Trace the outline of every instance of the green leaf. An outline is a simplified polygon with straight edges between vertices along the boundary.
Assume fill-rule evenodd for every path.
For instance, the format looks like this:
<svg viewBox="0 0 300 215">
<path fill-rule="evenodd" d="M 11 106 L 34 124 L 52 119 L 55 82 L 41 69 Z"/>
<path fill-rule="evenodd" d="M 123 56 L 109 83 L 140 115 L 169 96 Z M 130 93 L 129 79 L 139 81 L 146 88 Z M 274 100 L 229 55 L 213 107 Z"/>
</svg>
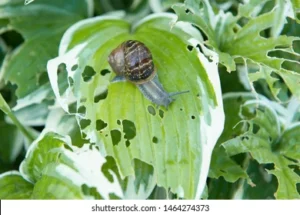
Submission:
<svg viewBox="0 0 300 215">
<path fill-rule="evenodd" d="M 218 53 L 220 58 L 220 63 L 227 67 L 228 72 L 236 70 L 236 64 L 244 64 L 247 68 L 253 65 L 257 66 L 256 73 L 249 74 L 249 78 L 253 82 L 261 78 L 266 80 L 274 96 L 278 98 L 278 86 L 273 83 L 279 80 L 274 75 L 281 78 L 292 93 L 300 99 L 300 94 L 298 88 L 300 78 L 299 67 L 299 60 L 294 60 L 299 58 L 300 54 L 294 51 L 293 44 L 300 39 L 299 37 L 295 37 L 283 35 L 278 35 L 282 28 L 285 20 L 282 10 L 289 11 L 279 6 L 284 1 L 277 1 L 277 4 L 272 11 L 255 16 L 255 12 L 260 10 L 266 1 L 251 0 L 250 4 L 240 5 L 238 14 L 234 17 L 231 12 L 224 13 L 222 10 L 215 14 L 207 0 L 188 0 L 183 4 L 177 4 L 172 7 L 178 15 L 178 21 L 186 21 L 199 27 L 208 38 L 205 44 Z M 277 51 L 290 54 L 288 56 L 278 57 L 271 57 L 270 53 Z M 270 28 L 274 37 L 266 38 L 260 35 Z M 285 69 L 285 63 L 291 63 L 294 65 L 292 69 Z M 246 17 L 250 20 L 243 21 Z"/>
<path fill-rule="evenodd" d="M 77 0 L 67 1 L 62 1 L 42 0 L 36 1 L 28 5 L 24 5 L 24 0 L 16 0 L 12 1 L 5 1 L 0 4 L 0 21 L 6 21 L 7 25 L 0 30 L 2 32 L 9 30 L 15 30 L 22 34 L 25 40 L 23 44 L 6 57 L 0 72 L 0 80 L 3 78 L 6 82 L 10 82 L 18 86 L 16 93 L 16 95 L 20 98 L 24 97 L 34 91 L 42 85 L 41 80 L 46 71 L 46 65 L 47 61 L 56 55 L 60 39 L 65 30 L 73 23 L 91 14 L 92 1 L 90 0 L 81 1 Z"/>
<path fill-rule="evenodd" d="M 0 175 L 0 199 L 27 199 L 31 198 L 32 191 L 33 189 L 33 185 L 27 181 L 23 179 L 19 172 L 15 171 L 12 171 L 1 174 Z"/>
<path fill-rule="evenodd" d="M 296 134 L 299 134 L 299 125 L 295 124 L 290 126 L 283 131 L 284 125 L 280 119 L 277 108 L 270 102 L 266 101 L 261 100 L 248 100 L 241 106 L 240 113 L 241 119 L 243 119 L 242 128 L 243 133 L 232 139 L 226 141 L 223 145 L 229 155 L 235 155 L 241 153 L 249 152 L 254 159 L 260 164 L 265 164 L 274 163 L 274 169 L 268 170 L 268 173 L 274 174 L 278 180 L 278 187 L 274 197 L 280 199 L 290 199 L 299 198 L 300 196 L 295 185 L 300 182 L 300 176 L 292 169 L 299 168 L 300 149 L 297 143 L 299 138 Z"/>
<path fill-rule="evenodd" d="M 211 62 L 195 47 L 201 36 L 191 25 L 183 23 L 170 26 L 170 22 L 174 23 L 175 16 L 170 14 L 160 14 L 147 17 L 132 27 L 125 21 L 114 17 L 104 16 L 82 21 L 72 26 L 65 34 L 61 42 L 59 56 L 48 63 L 48 71 L 51 83 L 59 104 L 67 111 L 76 114 L 82 130 L 90 141 L 99 145 L 103 154 L 111 156 L 115 159 L 122 177 L 133 176 L 135 172 L 133 162 L 135 158 L 154 167 L 155 178 L 158 185 L 177 193 L 179 197 L 199 199 L 205 186 L 212 150 L 222 130 L 224 117 L 222 110 L 221 94 L 216 66 L 218 61 L 214 53 L 202 46 L 205 54 L 211 57 Z M 157 68 L 159 79 L 164 87 L 169 92 L 175 92 L 189 90 L 189 94 L 178 96 L 167 110 L 163 108 L 155 109 L 155 105 L 146 99 L 134 85 L 129 83 L 118 83 L 110 84 L 113 75 L 107 61 L 108 54 L 120 44 L 129 38 L 141 41 L 147 45 L 152 52 L 154 63 Z M 64 94 L 59 91 L 57 81 L 57 69 L 59 65 L 65 65 L 69 78 L 69 87 Z M 92 68 L 94 75 L 87 80 L 84 72 L 85 68 Z M 74 112 L 69 109 L 68 104 L 76 98 L 77 105 Z M 79 113 L 78 108 L 85 109 L 84 113 Z M 111 71 L 106 74 L 105 69 Z M 186 180 L 187 176 L 190 180 Z"/>
<path fill-rule="evenodd" d="M 222 176 L 223 176 L 225 180 L 232 183 L 237 181 L 237 180 L 241 178 L 245 178 L 249 179 L 249 177 L 244 169 L 229 157 L 222 146 L 218 145 L 217 144 L 217 148 L 214 149 L 213 153 L 212 158 L 209 175 L 210 178 L 218 178 Z"/>
<path fill-rule="evenodd" d="M 225 180 L 232 183 L 237 181 L 237 180 L 242 178 L 246 179 L 251 183 L 249 176 L 247 174 L 245 169 L 235 161 L 231 159 L 229 155 L 226 152 L 222 144 L 226 141 L 234 137 L 239 135 L 243 132 L 239 126 L 236 125 L 241 121 L 241 119 L 238 114 L 241 105 L 246 101 L 250 99 L 254 99 L 256 97 L 250 93 L 228 93 L 223 96 L 224 110 L 226 118 L 225 121 L 224 129 L 213 152 L 212 160 L 210 170 L 210 177 L 214 178 L 218 178 L 221 176 L 223 176 Z"/>
<path fill-rule="evenodd" d="M 102 174 L 101 167 L 106 161 L 95 147 L 90 147 L 90 144 L 85 144 L 81 149 L 71 145 L 69 138 L 61 136 L 51 132 L 50 132 L 43 135 L 31 145 L 27 152 L 25 160 L 21 163 L 20 172 L 25 179 L 35 184 L 32 195 L 32 199 L 88 199 L 101 198 L 108 199 L 111 192 L 120 197 L 123 196 L 122 190 L 114 173 L 111 173 L 113 181 L 109 181 L 103 173 Z"/>
</svg>

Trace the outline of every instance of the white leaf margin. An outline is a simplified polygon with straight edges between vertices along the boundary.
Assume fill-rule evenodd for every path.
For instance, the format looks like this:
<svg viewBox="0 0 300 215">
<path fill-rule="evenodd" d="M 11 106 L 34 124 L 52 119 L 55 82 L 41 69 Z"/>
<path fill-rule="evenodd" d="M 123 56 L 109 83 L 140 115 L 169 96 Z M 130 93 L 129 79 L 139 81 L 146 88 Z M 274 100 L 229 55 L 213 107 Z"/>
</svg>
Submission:
<svg viewBox="0 0 300 215">
<path fill-rule="evenodd" d="M 60 172 L 60 175 L 65 176 L 70 179 L 71 179 L 74 184 L 80 187 L 81 185 L 85 184 L 90 187 L 95 187 L 100 195 L 105 199 L 109 199 L 109 194 L 113 193 L 123 199 L 123 192 L 116 175 L 113 171 L 109 171 L 113 178 L 113 182 L 110 182 L 106 177 L 101 170 L 102 165 L 107 161 L 95 147 L 90 148 L 90 144 L 85 144 L 83 147 L 79 148 L 71 144 L 71 138 L 67 135 L 60 138 L 55 136 L 55 138 L 65 142 L 68 146 L 72 148 L 73 152 L 65 149 L 63 151 L 64 156 L 65 156 L 72 161 L 75 168 L 76 166 L 77 174 L 67 166 L 58 164 L 56 168 L 57 172 Z M 37 148 L 39 143 L 49 131 L 44 130 L 40 136 L 30 146 L 27 152 L 24 160 L 21 164 L 19 170 L 20 173 L 24 179 L 32 183 L 31 176 L 27 175 L 24 170 L 26 163 L 26 159 L 28 159 L 30 154 Z"/>
<path fill-rule="evenodd" d="M 222 95 L 220 80 L 218 70 L 219 57 L 217 53 L 207 48 L 201 43 L 197 40 L 193 39 L 189 39 L 189 43 L 195 47 L 199 44 L 202 48 L 203 52 L 198 51 L 198 57 L 203 66 L 207 72 L 208 77 L 214 88 L 217 101 L 217 105 L 215 108 L 209 107 L 209 110 L 211 114 L 211 125 L 206 123 L 202 123 L 200 128 L 201 138 L 203 138 L 202 142 L 206 143 L 202 145 L 202 160 L 200 168 L 201 170 L 196 194 L 194 199 L 200 199 L 205 188 L 209 170 L 213 150 L 218 140 L 221 135 L 224 128 L 225 118 Z M 205 122 L 204 116 L 200 116 L 200 121 Z M 199 77 L 197 81 L 201 87 L 201 81 Z M 207 59 L 210 58 L 211 62 Z"/>
</svg>

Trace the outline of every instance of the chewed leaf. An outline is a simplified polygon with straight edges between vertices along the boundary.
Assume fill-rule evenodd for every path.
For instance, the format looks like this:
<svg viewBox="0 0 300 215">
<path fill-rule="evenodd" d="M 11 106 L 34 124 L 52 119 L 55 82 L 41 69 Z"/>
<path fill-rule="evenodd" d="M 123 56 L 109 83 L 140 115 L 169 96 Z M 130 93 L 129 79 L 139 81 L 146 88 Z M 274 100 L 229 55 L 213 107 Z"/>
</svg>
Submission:
<svg viewBox="0 0 300 215">
<path fill-rule="evenodd" d="M 109 199 L 110 193 L 123 198 L 123 193 L 115 173 L 111 173 L 112 181 L 109 180 L 101 170 L 102 166 L 106 161 L 95 147 L 90 147 L 90 145 L 86 144 L 80 149 L 74 146 L 70 143 L 70 139 L 51 132 L 42 135 L 33 143 L 28 150 L 25 160 L 21 163 L 20 170 L 22 176 L 27 180 L 34 183 L 32 198 L 37 199 Z"/>
<path fill-rule="evenodd" d="M 225 66 L 229 72 L 237 69 L 235 64 L 243 64 L 247 67 L 256 66 L 257 68 L 256 73 L 249 74 L 250 81 L 253 82 L 259 79 L 265 79 L 270 87 L 271 91 L 276 98 L 281 99 L 279 92 L 282 87 L 285 92 L 284 97 L 288 97 L 288 91 L 284 88 L 288 88 L 292 94 L 300 98 L 298 87 L 300 78 L 299 68 L 300 66 L 299 60 L 300 54 L 295 51 L 296 42 L 300 41 L 299 35 L 293 36 L 280 35 L 285 23 L 287 15 L 292 6 L 290 2 L 276 1 L 274 8 L 270 12 L 259 14 L 264 5 L 268 1 L 262 1 L 252 0 L 244 4 L 239 6 L 238 14 L 234 16 L 231 12 L 224 13 L 222 10 L 215 14 L 208 0 L 186 0 L 184 4 L 177 4 L 172 7 L 178 16 L 178 21 L 185 21 L 195 25 L 200 28 L 207 37 L 207 41 L 203 42 L 219 54 L 221 64 Z M 279 56 L 271 54 L 279 51 L 287 54 Z M 278 84 L 279 79 L 274 78 L 275 75 L 282 79 L 282 84 Z M 266 36 L 269 30 L 271 33 L 271 37 Z M 286 64 L 292 65 L 287 70 Z"/>
<path fill-rule="evenodd" d="M 224 118 L 217 68 L 218 58 L 215 53 L 202 46 L 203 55 L 196 46 L 201 37 L 197 31 L 189 24 L 173 24 L 176 18 L 173 14 L 165 14 L 149 16 L 133 27 L 128 23 L 122 20 L 107 16 L 85 20 L 74 25 L 65 33 L 61 42 L 59 56 L 48 62 L 48 72 L 52 87 L 59 103 L 65 110 L 75 114 L 81 127 L 82 132 L 90 141 L 98 144 L 103 154 L 111 156 L 115 159 L 122 178 L 134 175 L 136 171 L 132 160 L 137 159 L 154 167 L 154 177 L 158 185 L 168 189 L 184 198 L 199 198 L 205 186 L 212 150 L 223 128 Z M 107 61 L 108 56 L 112 50 L 125 41 L 130 39 L 139 40 L 145 44 L 151 51 L 160 82 L 168 92 L 190 91 L 186 94 L 177 96 L 170 106 L 168 110 L 162 107 L 156 109 L 154 104 L 147 100 L 133 83 L 125 82 L 109 83 L 115 76 Z M 68 74 L 69 88 L 64 92 L 59 92 L 57 78 L 57 67 L 64 64 Z M 76 106 L 75 111 L 68 108 L 69 104 L 75 101 Z M 85 109 L 84 113 L 77 110 Z M 205 55 L 212 58 L 208 60 Z M 191 183 L 185 179 L 190 178 Z"/>
<path fill-rule="evenodd" d="M 298 142 L 299 142 L 299 123 L 294 124 L 283 130 L 284 126 L 283 121 L 280 120 L 278 110 L 272 103 L 265 99 L 259 98 L 261 99 L 249 100 L 242 104 L 239 115 L 242 121 L 242 128 L 237 136 L 226 141 L 223 145 L 229 155 L 236 155 L 236 154 L 249 152 L 254 159 L 260 164 L 274 164 L 274 169 L 268 170 L 267 172 L 275 175 L 278 180 L 278 187 L 274 197 L 280 199 L 292 199 L 300 197 L 296 186 L 300 181 L 300 176 L 293 168 L 299 168 L 300 150 Z M 236 96 L 237 100 L 240 97 Z"/>
</svg>

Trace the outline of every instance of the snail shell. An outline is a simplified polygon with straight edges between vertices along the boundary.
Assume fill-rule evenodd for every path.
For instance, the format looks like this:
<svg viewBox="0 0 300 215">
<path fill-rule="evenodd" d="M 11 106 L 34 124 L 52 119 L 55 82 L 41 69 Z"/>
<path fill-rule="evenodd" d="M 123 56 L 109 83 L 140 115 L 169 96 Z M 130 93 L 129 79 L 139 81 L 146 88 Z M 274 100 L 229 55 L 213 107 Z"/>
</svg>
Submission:
<svg viewBox="0 0 300 215">
<path fill-rule="evenodd" d="M 112 68 L 116 74 L 120 76 L 124 76 L 127 80 L 136 84 L 141 84 L 146 82 L 152 79 L 156 73 L 155 71 L 151 53 L 147 47 L 143 43 L 136 41 L 130 40 L 123 43 L 116 48 L 112 52 L 109 56 L 109 62 Z"/>
<path fill-rule="evenodd" d="M 174 93 L 167 93 L 159 81 L 153 61 L 151 52 L 144 44 L 138 41 L 133 40 L 129 40 L 124 42 L 112 51 L 108 58 L 108 61 L 111 67 L 117 76 L 111 82 L 128 81 L 135 84 L 147 99 L 159 106 L 165 106 L 167 109 L 169 105 L 174 99 L 171 96 L 187 92 L 189 91 Z"/>
</svg>

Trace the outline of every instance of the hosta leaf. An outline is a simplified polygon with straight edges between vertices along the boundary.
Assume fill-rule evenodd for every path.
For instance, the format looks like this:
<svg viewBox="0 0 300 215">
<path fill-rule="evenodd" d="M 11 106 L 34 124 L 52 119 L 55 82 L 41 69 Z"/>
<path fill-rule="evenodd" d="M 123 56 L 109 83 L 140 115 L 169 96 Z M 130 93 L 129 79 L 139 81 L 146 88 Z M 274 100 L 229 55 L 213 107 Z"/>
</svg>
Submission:
<svg viewBox="0 0 300 215">
<path fill-rule="evenodd" d="M 33 189 L 33 184 L 32 184 L 27 181 L 16 171 L 11 171 L 1 174 L 0 175 L 0 199 L 27 199 L 31 198 L 31 196 Z"/>
<path fill-rule="evenodd" d="M 246 172 L 243 168 L 230 158 L 228 154 L 226 153 L 222 144 L 226 141 L 234 137 L 239 135 L 243 132 L 239 126 L 236 125 L 241 121 L 241 119 L 238 114 L 241 105 L 246 101 L 250 99 L 254 99 L 256 97 L 250 93 L 228 93 L 223 96 L 224 110 L 226 118 L 225 121 L 224 129 L 213 152 L 212 163 L 211 161 L 210 177 L 217 178 L 223 176 L 225 180 L 232 183 L 236 181 L 241 178 L 249 178 Z"/>
<path fill-rule="evenodd" d="M 89 147 L 89 143 L 80 149 L 79 148 L 72 146 L 69 139 L 51 132 L 43 135 L 30 146 L 25 159 L 20 166 L 20 171 L 23 177 L 27 180 L 35 183 L 32 195 L 32 198 L 37 199 L 70 199 L 109 198 L 110 192 L 122 198 L 122 191 L 115 174 L 111 172 L 112 181 L 108 180 L 101 170 L 101 166 L 105 163 L 105 158 L 103 158 L 95 147 Z"/>
<path fill-rule="evenodd" d="M 90 141 L 98 144 L 103 153 L 112 156 L 116 161 L 122 177 L 134 175 L 133 159 L 138 159 L 154 167 L 155 176 L 158 186 L 162 186 L 185 198 L 199 198 L 204 188 L 212 150 L 223 127 L 223 116 L 221 95 L 217 71 L 217 59 L 215 54 L 202 46 L 203 51 L 208 55 L 212 56 L 212 63 L 194 46 L 201 38 L 198 32 L 190 25 L 183 23 L 171 26 L 169 22 L 174 22 L 175 16 L 168 14 L 160 14 L 148 17 L 131 28 L 128 22 L 113 17 L 105 16 L 86 20 L 73 25 L 65 34 L 61 42 L 59 56 L 48 63 L 48 72 L 52 86 L 59 103 L 65 110 L 76 114 L 84 134 Z M 159 79 L 164 87 L 169 92 L 175 92 L 189 90 L 189 94 L 178 96 L 167 110 L 161 107 L 157 110 L 154 104 L 147 100 L 134 85 L 126 82 L 110 84 L 113 75 L 107 61 L 107 57 L 112 50 L 124 41 L 130 39 L 136 39 L 146 44 L 152 52 L 154 63 L 157 68 Z M 57 69 L 59 65 L 65 65 L 69 78 L 69 87 L 64 94 L 58 90 L 57 77 Z M 67 104 L 76 99 L 76 107 L 74 112 L 69 109 Z"/>
<path fill-rule="evenodd" d="M 252 82 L 262 78 L 266 80 L 275 97 L 279 96 L 277 86 L 273 83 L 281 78 L 292 93 L 300 99 L 298 87 L 300 77 L 299 64 L 299 58 L 300 54 L 294 51 L 293 46 L 296 40 L 300 40 L 299 37 L 286 36 L 284 35 L 277 36 L 283 27 L 285 17 L 282 17 L 282 10 L 289 11 L 280 7 L 281 1 L 277 1 L 277 4 L 272 11 L 254 17 L 262 7 L 266 1 L 261 1 L 253 0 L 244 5 L 240 6 L 238 15 L 234 16 L 229 12 L 225 13 L 221 11 L 215 14 L 207 0 L 188 0 L 183 4 L 177 4 L 172 7 L 178 15 L 178 21 L 186 21 L 199 27 L 207 37 L 205 43 L 219 54 L 221 63 L 226 66 L 228 71 L 236 70 L 236 64 L 244 64 L 247 66 L 254 64 L 257 68 L 255 74 L 248 74 Z M 266 30 L 272 28 L 272 32 L 275 37 L 266 38 L 260 35 Z M 274 57 L 270 54 L 276 51 L 290 54 L 282 57 Z M 240 21 L 245 17 L 250 17 L 249 21 L 245 22 Z M 292 69 L 287 69 L 285 64 L 293 64 Z"/>
<path fill-rule="evenodd" d="M 275 168 L 267 171 L 273 174 L 278 178 L 278 187 L 274 197 L 280 199 L 290 199 L 299 198 L 300 196 L 295 185 L 300 182 L 300 176 L 292 168 L 299 168 L 299 162 L 300 150 L 297 143 L 299 142 L 297 134 L 299 131 L 299 125 L 297 124 L 283 131 L 284 126 L 281 122 L 276 109 L 271 103 L 260 99 L 261 100 L 248 100 L 241 106 L 240 115 L 244 121 L 242 131 L 245 131 L 236 137 L 225 142 L 223 145 L 229 155 L 233 155 L 241 153 L 249 152 L 254 159 L 260 164 L 266 164 L 273 163 Z"/>
<path fill-rule="evenodd" d="M 223 176 L 225 180 L 232 183 L 237 181 L 238 179 L 243 178 L 248 178 L 246 171 L 239 165 L 228 156 L 224 149 L 224 148 L 219 145 L 217 145 L 213 152 L 209 175 L 210 178 L 218 178 L 221 176 Z"/>
<path fill-rule="evenodd" d="M 44 83 L 42 79 L 43 79 L 46 73 L 46 62 L 57 54 L 57 49 L 61 36 L 68 27 L 75 22 L 91 14 L 92 4 L 92 0 L 78 1 L 80 0 L 63 1 L 41 0 L 37 1 L 25 6 L 23 0 L 17 0 L 9 1 L 5 0 L 0 3 L 0 21 L 5 21 L 6 25 L 1 28 L 0 33 L 9 30 L 15 30 L 22 34 L 25 40 L 23 44 L 6 57 L 0 73 L 0 78 L 10 82 L 18 86 L 16 93 L 19 98 L 25 97 L 27 95 L 36 90 Z"/>
</svg>

